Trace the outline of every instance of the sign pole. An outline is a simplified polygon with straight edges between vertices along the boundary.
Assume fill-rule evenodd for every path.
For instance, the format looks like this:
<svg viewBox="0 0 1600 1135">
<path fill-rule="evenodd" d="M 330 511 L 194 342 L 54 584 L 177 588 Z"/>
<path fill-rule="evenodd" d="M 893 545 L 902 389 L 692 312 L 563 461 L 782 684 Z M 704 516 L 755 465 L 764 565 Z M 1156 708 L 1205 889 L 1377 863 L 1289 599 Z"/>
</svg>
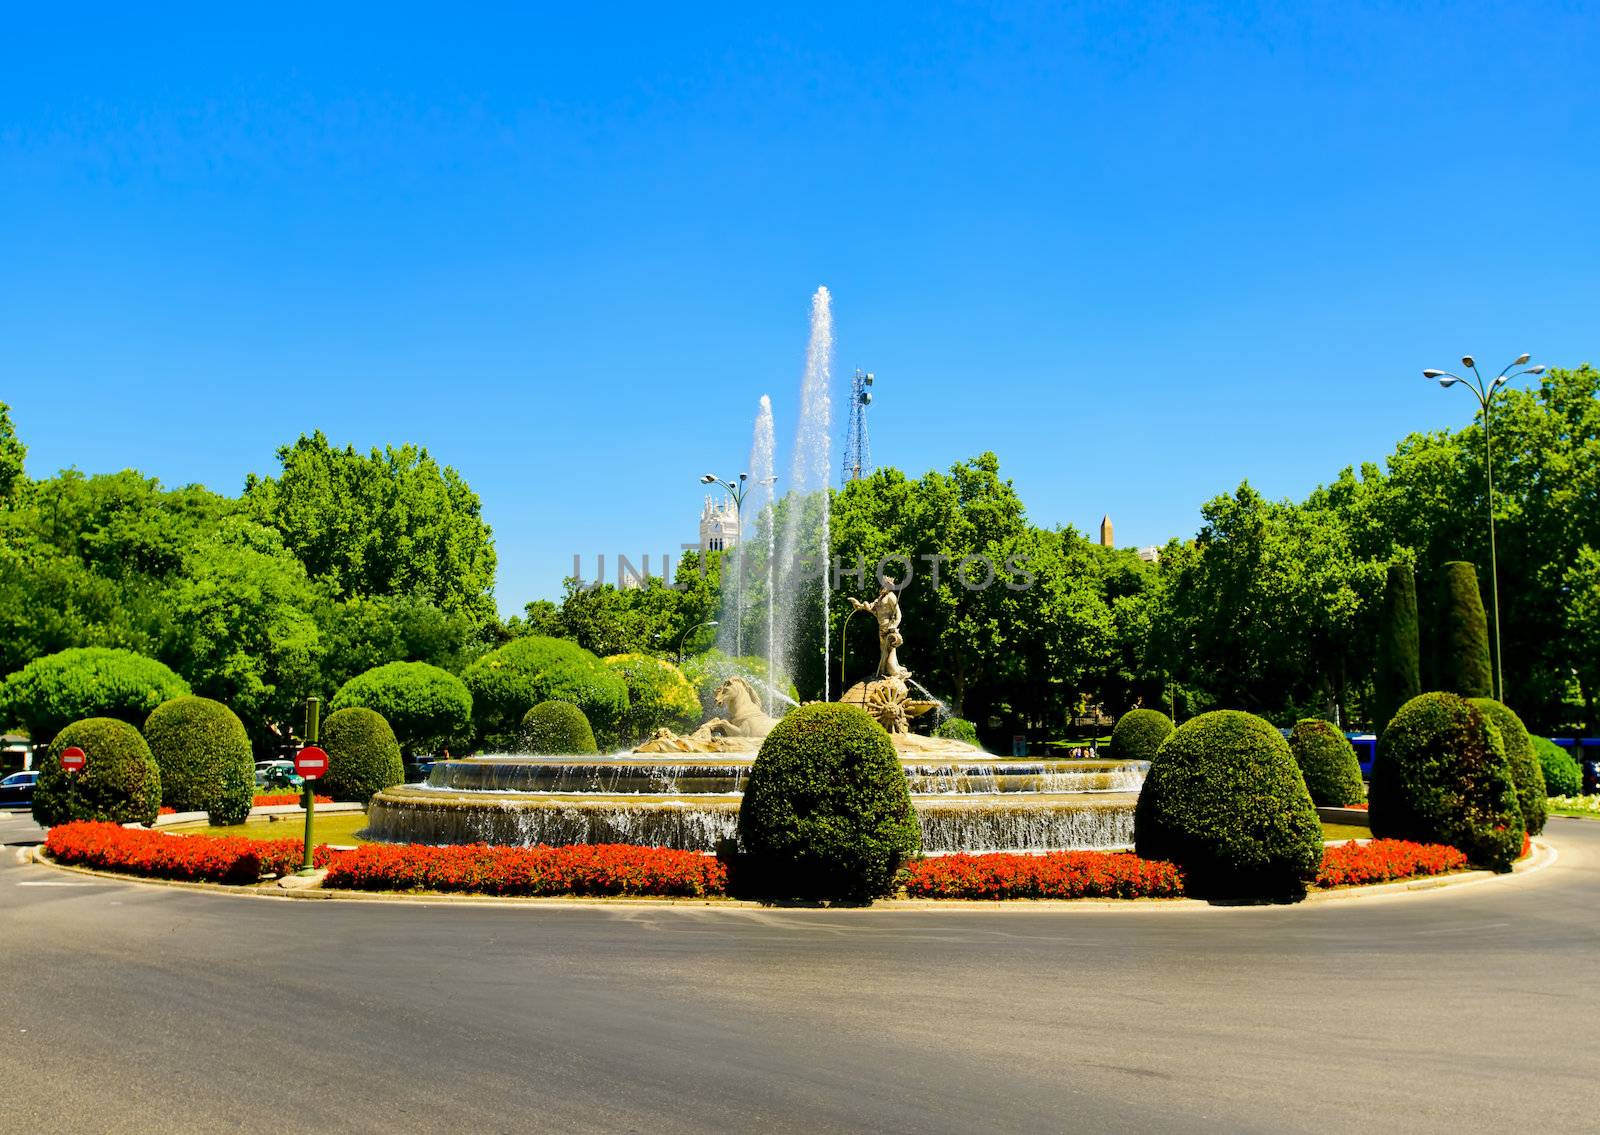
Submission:
<svg viewBox="0 0 1600 1135">
<path fill-rule="evenodd" d="M 306 777 L 303 781 L 305 819 L 303 861 L 298 873 L 304 875 L 314 873 L 313 856 L 313 836 L 315 797 L 315 786 L 312 778 Z M 308 746 L 315 746 L 319 738 L 320 712 L 320 700 L 316 695 L 307 699 L 306 712 L 306 732 L 305 741 Z"/>
</svg>

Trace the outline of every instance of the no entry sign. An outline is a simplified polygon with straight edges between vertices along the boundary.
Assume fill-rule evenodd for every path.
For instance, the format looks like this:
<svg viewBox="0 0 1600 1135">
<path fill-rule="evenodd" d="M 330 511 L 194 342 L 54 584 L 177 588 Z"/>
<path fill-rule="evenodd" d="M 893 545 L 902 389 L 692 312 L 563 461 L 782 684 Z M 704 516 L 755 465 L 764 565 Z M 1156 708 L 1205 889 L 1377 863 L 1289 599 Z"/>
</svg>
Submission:
<svg viewBox="0 0 1600 1135">
<path fill-rule="evenodd" d="M 61 767 L 68 772 L 75 772 L 82 769 L 86 763 L 86 755 L 83 749 L 75 746 L 70 746 L 62 750 L 59 758 Z"/>
<path fill-rule="evenodd" d="M 318 746 L 307 746 L 297 753 L 294 764 L 296 772 L 307 780 L 318 778 L 325 774 L 329 766 L 329 755 Z"/>
</svg>

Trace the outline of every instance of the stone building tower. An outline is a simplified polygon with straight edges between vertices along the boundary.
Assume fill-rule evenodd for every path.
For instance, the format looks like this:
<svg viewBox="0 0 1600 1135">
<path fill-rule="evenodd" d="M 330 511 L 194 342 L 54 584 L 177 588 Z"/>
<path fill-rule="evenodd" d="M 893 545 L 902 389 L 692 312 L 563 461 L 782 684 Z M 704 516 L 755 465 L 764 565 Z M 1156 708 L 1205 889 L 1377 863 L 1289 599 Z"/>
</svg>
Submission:
<svg viewBox="0 0 1600 1135">
<path fill-rule="evenodd" d="M 1100 524 L 1099 535 L 1099 542 L 1101 546 L 1109 548 L 1114 547 L 1114 538 L 1113 525 L 1109 515 L 1105 513 Z"/>
<path fill-rule="evenodd" d="M 700 520 L 700 552 L 732 550 L 737 544 L 739 539 L 739 530 L 735 506 L 731 500 L 717 500 L 710 496 L 706 496 Z"/>
</svg>

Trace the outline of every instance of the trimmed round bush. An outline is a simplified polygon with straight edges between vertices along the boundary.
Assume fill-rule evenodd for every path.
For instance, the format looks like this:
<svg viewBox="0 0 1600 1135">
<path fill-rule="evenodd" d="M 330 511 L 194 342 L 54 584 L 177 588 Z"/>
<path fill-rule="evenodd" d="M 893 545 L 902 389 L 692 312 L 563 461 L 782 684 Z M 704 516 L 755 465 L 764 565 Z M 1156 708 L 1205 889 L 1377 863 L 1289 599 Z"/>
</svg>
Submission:
<svg viewBox="0 0 1600 1135">
<path fill-rule="evenodd" d="M 537 755 L 595 755 L 598 751 L 596 741 L 589 722 L 581 709 L 571 703 L 562 701 L 547 701 L 535 706 L 522 719 L 520 751 Z"/>
<path fill-rule="evenodd" d="M 1152 760 L 1165 738 L 1175 730 L 1171 719 L 1162 711 L 1146 708 L 1138 708 L 1128 711 L 1119 718 L 1113 730 L 1110 745 L 1110 754 L 1117 759 Z"/>
<path fill-rule="evenodd" d="M 1198 715 L 1171 733 L 1157 751 L 1136 805 L 1135 844 L 1140 857 L 1173 861 L 1185 871 L 1185 892 L 1202 897 L 1295 897 L 1316 877 L 1323 857 L 1323 833 L 1313 802 L 1287 742 L 1276 728 L 1260 717 L 1240 711 L 1222 710 Z"/>
<path fill-rule="evenodd" d="M 1487 716 L 1465 699 L 1447 692 L 1429 692 L 1411 700 L 1398 711 L 1380 737 L 1369 792 L 1369 818 L 1373 836 L 1451 845 L 1463 851 L 1474 865 L 1508 872 L 1520 851 L 1524 829 L 1512 772 L 1501 733 Z"/>
<path fill-rule="evenodd" d="M 34 821 L 46 827 L 78 820 L 149 824 L 158 816 L 161 800 L 160 772 L 147 744 L 134 725 L 114 718 L 95 717 L 71 723 L 58 730 L 40 766 L 32 806 Z M 86 753 L 86 766 L 73 774 L 60 767 L 60 752 L 74 745 Z"/>
<path fill-rule="evenodd" d="M 932 731 L 932 736 L 945 739 L 958 741 L 981 748 L 975 724 L 967 719 L 952 716 L 939 724 Z"/>
<path fill-rule="evenodd" d="M 1364 797 L 1364 788 L 1357 754 L 1345 735 L 1330 722 L 1323 719 L 1307 718 L 1296 723 L 1288 739 L 1289 747 L 1302 774 L 1314 804 L 1327 807 L 1339 807 L 1360 803 Z"/>
<path fill-rule="evenodd" d="M 474 723 L 483 746 L 492 750 L 510 751 L 518 742 L 522 718 L 528 709 L 542 701 L 558 700 L 571 702 L 583 710 L 597 736 L 614 737 L 628 708 L 627 684 L 595 655 L 572 642 L 533 634 L 515 640 L 475 661 L 461 676 L 473 699 Z"/>
<path fill-rule="evenodd" d="M 404 754 L 416 756 L 437 753 L 450 744 L 463 745 L 469 742 L 473 704 L 471 695 L 461 679 L 441 668 L 424 662 L 392 662 L 366 671 L 345 682 L 329 704 L 333 711 L 357 706 L 371 709 L 383 716 L 394 732 Z"/>
<path fill-rule="evenodd" d="M 365 707 L 349 707 L 332 712 L 322 724 L 320 745 L 329 755 L 329 769 L 316 785 L 336 801 L 368 802 L 373 794 L 404 781 L 404 769 L 400 747 L 390 726 L 381 714 Z"/>
<path fill-rule="evenodd" d="M 1542 768 L 1534 749 L 1532 739 L 1520 717 L 1502 702 L 1489 698 L 1473 698 L 1470 703 L 1487 717 L 1500 732 L 1510 767 L 1525 830 L 1531 835 L 1538 835 L 1543 829 L 1547 819 L 1547 790 Z"/>
<path fill-rule="evenodd" d="M 111 717 L 137 727 L 162 702 L 191 692 L 188 683 L 159 661 L 125 649 L 98 648 L 71 648 L 33 660 L 0 684 L 0 720 L 25 726 L 35 744 L 44 744 L 69 723 L 92 717 Z"/>
<path fill-rule="evenodd" d="M 640 653 L 628 653 L 609 656 L 603 660 L 606 667 L 625 682 L 628 692 L 628 703 L 616 741 L 622 746 L 630 746 L 650 737 L 661 727 L 680 733 L 691 730 L 700 723 L 702 708 L 696 689 L 678 667 L 665 660 Z"/>
<path fill-rule="evenodd" d="M 1582 770 L 1578 763 L 1569 753 L 1547 738 L 1535 736 L 1532 741 L 1536 758 L 1540 764 L 1548 794 L 1552 796 L 1578 796 L 1582 790 Z"/>
<path fill-rule="evenodd" d="M 799 706 L 783 717 L 764 741 L 750 774 L 739 813 L 738 833 L 746 858 L 739 887 L 766 896 L 867 902 L 893 892 L 901 864 L 921 851 L 920 826 L 911 804 L 907 778 L 886 731 L 860 708 L 834 703 Z"/>
<path fill-rule="evenodd" d="M 242 722 L 226 705 L 208 698 L 186 695 L 166 701 L 152 711 L 145 723 L 144 735 L 159 769 L 163 804 L 178 811 L 207 811 L 211 824 L 237 824 L 247 819 L 254 796 L 254 767 L 250 742 Z"/>
</svg>

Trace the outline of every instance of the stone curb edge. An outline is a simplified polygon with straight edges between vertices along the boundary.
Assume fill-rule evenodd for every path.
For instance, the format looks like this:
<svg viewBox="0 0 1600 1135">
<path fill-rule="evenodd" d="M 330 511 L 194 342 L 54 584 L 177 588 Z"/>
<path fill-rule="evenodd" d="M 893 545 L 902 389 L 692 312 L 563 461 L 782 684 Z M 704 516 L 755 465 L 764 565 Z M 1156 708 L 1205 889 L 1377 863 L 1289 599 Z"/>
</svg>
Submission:
<svg viewBox="0 0 1600 1135">
<path fill-rule="evenodd" d="M 284 889 L 271 882 L 250 887 L 146 878 L 56 863 L 43 856 L 43 844 L 34 847 L 28 859 L 51 869 L 117 882 L 276 901 L 317 901 L 501 908 L 580 909 L 688 909 L 767 912 L 798 911 L 821 913 L 892 913 L 898 911 L 941 911 L 1115 910 L 1126 911 L 1256 909 L 1269 908 L 1296 909 L 1329 902 L 1348 902 L 1441 892 L 1466 886 L 1513 881 L 1545 869 L 1559 858 L 1555 848 L 1542 839 L 1534 839 L 1532 854 L 1506 875 L 1480 870 L 1410 880 L 1310 892 L 1302 901 L 1291 903 L 1213 903 L 1195 899 L 1066 899 L 984 900 L 917 899 L 881 900 L 868 907 L 781 906 L 726 898 L 652 898 L 504 897 L 469 895 L 421 895 L 312 889 Z"/>
</svg>

